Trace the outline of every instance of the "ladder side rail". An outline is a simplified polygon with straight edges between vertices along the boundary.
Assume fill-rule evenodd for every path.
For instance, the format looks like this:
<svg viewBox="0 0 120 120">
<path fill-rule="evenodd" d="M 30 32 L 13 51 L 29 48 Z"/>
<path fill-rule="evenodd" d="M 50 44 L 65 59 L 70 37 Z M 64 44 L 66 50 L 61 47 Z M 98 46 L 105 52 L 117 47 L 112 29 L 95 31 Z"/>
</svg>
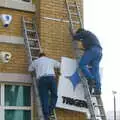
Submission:
<svg viewBox="0 0 120 120">
<path fill-rule="evenodd" d="M 40 40 L 38 35 L 38 31 L 37 33 L 36 31 L 36 34 L 38 45 L 40 49 L 40 53 L 42 50 L 42 46 L 41 48 Z M 32 25 L 34 25 L 34 29 L 37 31 L 37 25 L 36 27 L 35 20 L 34 19 L 32 20 L 34 24 Z"/>
<path fill-rule="evenodd" d="M 69 22 L 71 26 L 70 26 L 71 32 L 73 36 L 73 31 L 72 30 L 74 30 L 74 24 L 81 24 L 80 20 L 78 23 L 77 21 L 72 21 L 72 15 L 70 11 L 70 7 L 69 7 L 69 4 L 68 1 L 66 0 L 67 10 L 68 10 Z M 78 46 L 77 42 L 73 40 L 72 42 L 74 44 L 72 45 L 75 50 Z M 75 5 L 74 8 L 76 8 Z M 73 23 L 75 23 L 73 24 Z M 76 5 L 76 4 L 75 4 Z M 76 53 L 75 53 L 76 54 Z"/>
<path fill-rule="evenodd" d="M 88 85 L 86 78 L 82 75 L 81 69 L 79 67 L 78 72 L 78 73 L 80 77 L 83 84 L 84 91 L 85 95 L 85 97 L 87 100 L 89 110 L 91 117 L 92 120 L 96 120 L 96 116 L 94 111 L 93 113 L 94 109 L 94 106 L 93 106 L 91 97 Z"/>
<path fill-rule="evenodd" d="M 30 47 L 28 40 L 28 37 L 26 27 L 24 16 L 23 18 L 22 16 L 23 20 L 23 34 L 25 39 L 24 40 L 27 47 L 27 50 L 29 54 L 28 53 L 29 61 L 29 65 L 31 63 L 32 59 L 30 56 L 31 56 Z"/>
<path fill-rule="evenodd" d="M 92 120 L 96 120 L 96 117 L 94 112 L 91 112 L 94 111 L 94 107 L 92 103 L 90 95 L 89 90 L 87 83 L 87 80 L 86 79 L 82 80 L 82 81 L 84 88 L 84 92 L 87 93 L 89 93 L 85 95 L 88 103 L 88 108 L 91 109 L 90 113 L 91 115 Z M 71 21 L 71 16 L 69 6 L 67 0 L 66 1 L 68 11 L 69 21 L 69 22 L 71 26 L 70 27 L 71 29 L 71 33 L 73 33 L 72 29 L 73 31 L 73 25 Z M 73 48 L 76 48 L 77 47 L 77 43 L 73 41 L 72 40 L 73 46 Z M 81 77 L 79 70 L 78 72 L 80 77 Z M 76 54 L 75 53 L 76 57 L 77 58 L 78 58 Z M 80 20 L 79 23 L 80 25 Z M 85 83 L 84 84 L 84 82 L 85 82 Z"/>
<path fill-rule="evenodd" d="M 35 99 L 37 104 L 36 104 L 38 116 L 38 120 L 44 120 L 44 117 L 42 107 L 40 100 L 40 98 L 38 88 L 37 81 L 35 75 L 32 76 L 33 80 L 33 85 L 35 93 L 35 97 L 37 97 Z"/>
<path fill-rule="evenodd" d="M 105 116 L 101 116 L 102 120 L 107 120 L 106 117 L 104 107 L 99 107 L 100 114 Z M 80 24 L 82 28 L 84 28 L 82 22 L 82 20 L 80 10 L 77 4 L 77 2 L 75 2 L 76 5 L 79 18 L 79 20 L 81 24 Z M 96 98 L 98 105 L 104 106 L 103 105 L 103 103 L 100 96 L 98 97 L 97 95 Z"/>
<path fill-rule="evenodd" d="M 81 23 L 81 27 L 83 28 L 82 20 L 80 10 L 77 4 L 77 2 L 75 2 L 77 9 L 78 14 L 80 23 Z M 99 107 L 100 114 L 105 116 L 101 116 L 102 119 L 105 120 L 106 120 L 106 118 L 105 111 L 103 107 Z M 98 105 L 99 105 L 99 104 L 103 106 L 103 105 L 100 95 L 98 99 L 97 95 L 96 97 Z"/>
<path fill-rule="evenodd" d="M 65 0 L 66 1 L 67 11 L 68 11 L 68 17 L 69 17 L 69 27 L 70 27 L 71 33 L 73 37 L 73 29 L 74 29 L 74 24 L 77 24 L 77 23 L 75 23 L 72 21 L 72 14 L 70 13 L 70 7 L 69 7 L 69 4 L 67 0 Z M 74 41 L 72 40 L 72 46 L 73 46 L 73 49 L 77 48 L 78 45 L 77 44 L 76 41 Z M 75 51 L 74 52 L 76 54 Z M 74 23 L 74 24 L 73 23 Z"/>
<path fill-rule="evenodd" d="M 68 2 L 69 1 L 65 0 L 66 2 L 67 9 L 68 11 L 69 23 L 71 24 L 70 29 L 73 30 L 74 28 L 73 23 L 72 25 L 73 20 L 72 22 L 72 17 L 70 13 L 70 8 L 68 4 Z M 73 35 L 72 31 L 71 32 Z"/>
<path fill-rule="evenodd" d="M 89 90 L 88 84 L 86 79 L 82 74 L 81 69 L 78 69 L 78 72 L 81 79 L 81 81 L 83 85 L 84 89 L 85 97 L 87 100 L 89 110 L 91 117 L 92 120 L 96 120 L 96 117 L 95 112 L 91 112 L 94 111 L 94 105 L 93 107 L 91 96 Z M 77 60 L 79 60 L 81 56 L 78 56 L 76 52 L 74 51 L 75 53 L 75 56 L 78 64 L 79 61 Z M 75 50 L 75 49 L 77 46 L 77 41 L 76 43 L 73 39 L 72 43 L 73 41 L 73 46 L 74 50 Z M 81 50 L 83 50 L 82 48 Z"/>
<path fill-rule="evenodd" d="M 36 99 L 35 97 L 36 101 L 37 105 L 36 105 L 38 112 L 38 120 L 44 120 L 44 118 L 41 105 L 39 94 L 38 90 L 37 81 L 35 77 L 35 74 L 32 75 L 33 81 L 33 85 L 35 93 Z M 25 42 L 27 47 L 28 52 L 29 56 L 28 54 L 29 61 L 29 65 L 30 64 L 32 63 L 32 59 L 30 47 L 27 34 L 25 22 L 24 17 L 23 18 L 23 23 L 24 27 L 23 25 L 24 29 L 24 36 L 26 40 Z"/>
<path fill-rule="evenodd" d="M 99 107 L 100 114 L 104 116 L 101 116 L 102 120 L 107 120 L 105 111 L 103 106 L 103 102 L 100 95 L 98 96 L 96 96 L 97 103 L 101 105 L 103 107 Z"/>
<path fill-rule="evenodd" d="M 37 105 L 36 104 L 38 115 L 38 120 L 44 120 L 44 116 L 42 110 L 42 106 L 40 101 L 42 101 L 40 99 L 38 87 L 36 78 L 35 75 L 36 77 L 35 72 L 32 76 L 33 80 L 33 84 L 35 95 L 36 98 L 35 98 Z M 30 62 L 31 64 L 32 62 L 32 56 L 29 56 Z M 30 53 L 31 53 L 31 52 L 30 51 Z"/>
<path fill-rule="evenodd" d="M 83 84 L 85 95 L 85 97 L 88 103 L 88 106 L 91 117 L 92 120 L 97 120 L 97 117 L 95 113 L 95 109 L 93 103 L 92 102 L 92 98 L 90 97 L 92 97 L 90 93 L 89 88 L 87 81 L 87 80 L 83 74 L 81 76 L 81 72 L 82 73 L 80 69 L 78 71 L 80 77 L 82 77 L 82 79 L 81 79 Z M 67 10 L 68 10 L 69 20 L 71 31 L 72 35 L 73 33 L 72 29 L 73 31 L 74 29 L 73 30 L 74 25 L 73 27 L 72 15 L 69 4 L 67 1 L 68 0 L 66 0 Z M 80 26 L 82 29 L 83 27 L 83 25 L 81 16 L 80 9 L 76 1 L 75 0 L 75 4 L 77 15 L 79 19 L 78 18 Z M 106 120 L 105 112 L 104 111 L 104 107 L 100 107 L 102 108 L 99 108 L 101 120 Z M 101 106 L 104 106 L 100 104 L 102 104 L 102 100 L 101 99 L 97 99 L 96 97 L 97 101 L 97 104 Z M 72 40 L 74 50 L 77 49 L 77 43 L 73 41 Z M 76 55 L 76 59 L 77 61 L 80 56 L 77 55 L 79 54 L 75 54 Z M 101 102 L 99 101 L 101 100 Z"/>
<path fill-rule="evenodd" d="M 84 28 L 81 16 L 80 10 L 78 6 L 76 0 L 75 2 L 77 10 L 77 13 L 79 17 L 78 16 L 81 28 Z"/>
<path fill-rule="evenodd" d="M 69 21 L 69 25 L 71 32 L 71 33 L 73 37 L 73 32 L 72 29 L 73 31 L 74 27 L 75 22 L 73 25 L 72 16 L 70 12 L 70 9 L 69 4 L 67 0 L 65 0 L 66 2 L 67 9 L 68 13 Z M 76 41 L 72 41 L 73 50 L 74 49 L 78 46 L 77 45 Z M 75 51 L 74 52 L 76 55 Z"/>
<path fill-rule="evenodd" d="M 35 77 L 35 73 L 33 76 L 33 83 L 36 96 L 36 99 L 35 97 L 37 104 L 38 116 L 39 120 L 44 120 L 44 115 L 43 114 L 41 102 L 40 103 L 41 99 L 40 101 L 39 91 L 36 78 Z M 34 30 L 36 31 L 35 34 L 37 36 L 35 36 L 37 40 L 38 46 L 41 52 L 41 48 L 39 38 L 37 31 L 37 28 L 34 20 L 32 20 L 33 22 Z"/>
</svg>

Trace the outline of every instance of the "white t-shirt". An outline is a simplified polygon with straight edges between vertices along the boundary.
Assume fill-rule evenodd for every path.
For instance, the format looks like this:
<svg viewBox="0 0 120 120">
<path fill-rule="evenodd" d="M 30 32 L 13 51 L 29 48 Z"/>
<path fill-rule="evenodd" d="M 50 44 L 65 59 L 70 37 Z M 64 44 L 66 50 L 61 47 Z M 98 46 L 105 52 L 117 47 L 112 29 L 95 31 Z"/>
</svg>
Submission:
<svg viewBox="0 0 120 120">
<path fill-rule="evenodd" d="M 36 73 L 36 75 L 37 79 L 42 76 L 55 75 L 54 68 L 60 68 L 60 63 L 57 61 L 53 59 L 51 59 L 45 56 L 41 57 L 33 61 L 31 65 L 30 65 L 28 70 L 31 71 L 35 71 Z"/>
</svg>

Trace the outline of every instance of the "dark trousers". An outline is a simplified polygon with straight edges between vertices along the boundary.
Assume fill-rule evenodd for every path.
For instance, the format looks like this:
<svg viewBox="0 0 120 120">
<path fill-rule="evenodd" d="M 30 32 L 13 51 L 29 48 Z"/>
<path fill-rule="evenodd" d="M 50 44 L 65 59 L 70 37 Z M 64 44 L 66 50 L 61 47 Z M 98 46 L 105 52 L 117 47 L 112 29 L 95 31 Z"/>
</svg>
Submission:
<svg viewBox="0 0 120 120">
<path fill-rule="evenodd" d="M 99 75 L 99 64 L 102 57 L 102 49 L 100 47 L 96 46 L 95 46 L 91 48 L 90 49 L 85 51 L 79 63 L 79 66 L 86 78 L 89 80 L 89 79 L 97 81 L 96 82 L 96 88 L 97 90 L 101 90 L 100 73 Z M 92 66 L 91 67 L 89 70 L 88 66 Z"/>
<path fill-rule="evenodd" d="M 38 78 L 38 83 L 39 93 L 41 100 L 42 107 L 44 116 L 45 116 L 45 120 L 48 120 L 48 117 L 52 110 L 55 108 L 57 100 L 57 88 L 56 81 L 54 76 L 43 76 L 42 78 L 41 76 L 39 80 Z"/>
</svg>

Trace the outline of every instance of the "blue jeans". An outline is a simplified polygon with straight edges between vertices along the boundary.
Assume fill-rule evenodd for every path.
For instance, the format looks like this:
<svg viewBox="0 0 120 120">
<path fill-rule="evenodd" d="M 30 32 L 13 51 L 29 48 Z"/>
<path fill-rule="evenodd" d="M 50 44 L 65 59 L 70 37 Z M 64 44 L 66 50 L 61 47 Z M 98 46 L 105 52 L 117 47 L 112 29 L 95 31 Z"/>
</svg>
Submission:
<svg viewBox="0 0 120 120">
<path fill-rule="evenodd" d="M 45 120 L 48 120 L 48 117 L 49 115 L 55 107 L 56 106 L 57 98 L 57 86 L 56 81 L 54 76 L 43 76 L 42 78 L 41 76 L 39 80 L 38 78 L 38 83 L 39 93 L 41 100 L 42 107 L 44 116 L 45 116 Z"/>
<path fill-rule="evenodd" d="M 97 90 L 101 90 L 100 73 L 99 75 L 99 64 L 102 57 L 102 50 L 101 48 L 97 46 L 93 46 L 93 47 L 85 51 L 79 63 L 79 66 L 85 76 L 88 80 L 95 80 L 96 82 L 96 88 Z M 89 69 L 88 66 L 92 67 Z"/>
</svg>

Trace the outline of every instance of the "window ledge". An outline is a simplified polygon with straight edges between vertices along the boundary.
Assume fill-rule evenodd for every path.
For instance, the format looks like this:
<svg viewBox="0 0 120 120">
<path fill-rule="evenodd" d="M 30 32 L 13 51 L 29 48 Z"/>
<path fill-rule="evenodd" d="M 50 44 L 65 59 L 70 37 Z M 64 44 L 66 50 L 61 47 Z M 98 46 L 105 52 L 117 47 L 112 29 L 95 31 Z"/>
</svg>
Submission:
<svg viewBox="0 0 120 120">
<path fill-rule="evenodd" d="M 0 3 L 3 3 L 1 4 L 0 5 L 0 7 L 4 7 L 9 8 L 20 10 L 26 11 L 35 12 L 35 5 L 30 2 L 30 3 L 22 1 L 18 1 L 8 0 L 2 0 Z"/>
<path fill-rule="evenodd" d="M 0 0 L 0 7 L 5 5 L 5 1 L 4 0 Z"/>
</svg>

